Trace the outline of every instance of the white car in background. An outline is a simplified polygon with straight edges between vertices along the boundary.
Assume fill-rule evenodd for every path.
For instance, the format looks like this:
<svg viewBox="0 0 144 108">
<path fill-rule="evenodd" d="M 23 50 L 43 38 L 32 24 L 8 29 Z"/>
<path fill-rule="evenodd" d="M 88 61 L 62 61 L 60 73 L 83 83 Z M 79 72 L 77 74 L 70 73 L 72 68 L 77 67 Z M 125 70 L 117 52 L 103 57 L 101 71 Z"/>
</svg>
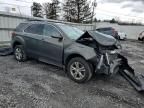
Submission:
<svg viewBox="0 0 144 108">
<path fill-rule="evenodd" d="M 138 39 L 140 41 L 144 41 L 144 31 L 140 33 Z"/>
<path fill-rule="evenodd" d="M 126 40 L 127 39 L 127 35 L 123 32 L 120 31 L 119 33 L 118 31 L 118 35 L 120 40 Z"/>
</svg>

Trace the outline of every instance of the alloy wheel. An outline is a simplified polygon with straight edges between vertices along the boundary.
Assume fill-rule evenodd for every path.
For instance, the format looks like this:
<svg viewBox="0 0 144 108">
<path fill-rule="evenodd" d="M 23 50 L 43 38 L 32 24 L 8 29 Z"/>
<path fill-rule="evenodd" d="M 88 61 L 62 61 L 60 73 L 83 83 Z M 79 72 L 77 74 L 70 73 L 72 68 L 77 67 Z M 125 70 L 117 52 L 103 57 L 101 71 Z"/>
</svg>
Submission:
<svg viewBox="0 0 144 108">
<path fill-rule="evenodd" d="M 16 48 L 15 51 L 15 56 L 17 60 L 21 60 L 23 56 L 22 51 L 20 48 Z"/>
<path fill-rule="evenodd" d="M 83 79 L 85 76 L 85 71 L 86 71 L 85 67 L 82 63 L 78 62 L 75 62 L 71 64 L 70 68 L 70 72 L 74 79 L 79 80 Z"/>
</svg>

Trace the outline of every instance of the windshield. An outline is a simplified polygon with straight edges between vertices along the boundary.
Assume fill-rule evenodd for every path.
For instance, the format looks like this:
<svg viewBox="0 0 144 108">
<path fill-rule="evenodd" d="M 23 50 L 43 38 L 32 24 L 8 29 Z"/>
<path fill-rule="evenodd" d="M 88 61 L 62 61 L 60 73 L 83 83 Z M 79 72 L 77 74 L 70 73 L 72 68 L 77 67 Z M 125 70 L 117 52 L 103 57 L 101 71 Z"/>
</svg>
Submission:
<svg viewBox="0 0 144 108">
<path fill-rule="evenodd" d="M 75 40 L 79 38 L 81 36 L 83 36 L 81 35 L 85 33 L 81 30 L 75 27 L 70 26 L 62 24 L 58 24 L 58 25 L 67 36 L 71 39 Z"/>
</svg>

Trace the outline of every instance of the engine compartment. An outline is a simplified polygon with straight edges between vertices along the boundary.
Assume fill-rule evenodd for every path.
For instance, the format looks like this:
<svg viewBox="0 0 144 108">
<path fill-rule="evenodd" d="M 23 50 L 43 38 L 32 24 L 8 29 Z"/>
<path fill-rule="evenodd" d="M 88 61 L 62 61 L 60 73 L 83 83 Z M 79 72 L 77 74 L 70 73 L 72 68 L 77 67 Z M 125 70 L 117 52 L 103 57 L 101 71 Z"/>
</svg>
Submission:
<svg viewBox="0 0 144 108">
<path fill-rule="evenodd" d="M 88 35 L 85 37 L 81 38 L 77 40 L 77 42 L 82 44 L 93 48 L 100 51 L 103 50 L 113 50 L 118 48 L 114 45 L 110 46 L 105 46 L 98 43 L 94 38 L 89 35 Z"/>
</svg>

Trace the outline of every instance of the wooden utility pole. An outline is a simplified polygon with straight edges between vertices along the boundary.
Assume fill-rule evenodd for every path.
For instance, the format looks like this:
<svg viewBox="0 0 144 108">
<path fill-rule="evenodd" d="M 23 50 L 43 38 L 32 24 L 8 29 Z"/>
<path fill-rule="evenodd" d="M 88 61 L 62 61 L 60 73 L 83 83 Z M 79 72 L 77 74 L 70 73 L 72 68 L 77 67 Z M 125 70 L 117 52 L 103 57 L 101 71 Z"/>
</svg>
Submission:
<svg viewBox="0 0 144 108">
<path fill-rule="evenodd" d="M 91 23 L 93 23 L 93 19 L 95 12 L 94 14 L 95 10 L 96 6 L 97 8 L 97 4 L 96 0 L 94 0 L 92 3 L 93 10 L 92 13 Z"/>
</svg>

